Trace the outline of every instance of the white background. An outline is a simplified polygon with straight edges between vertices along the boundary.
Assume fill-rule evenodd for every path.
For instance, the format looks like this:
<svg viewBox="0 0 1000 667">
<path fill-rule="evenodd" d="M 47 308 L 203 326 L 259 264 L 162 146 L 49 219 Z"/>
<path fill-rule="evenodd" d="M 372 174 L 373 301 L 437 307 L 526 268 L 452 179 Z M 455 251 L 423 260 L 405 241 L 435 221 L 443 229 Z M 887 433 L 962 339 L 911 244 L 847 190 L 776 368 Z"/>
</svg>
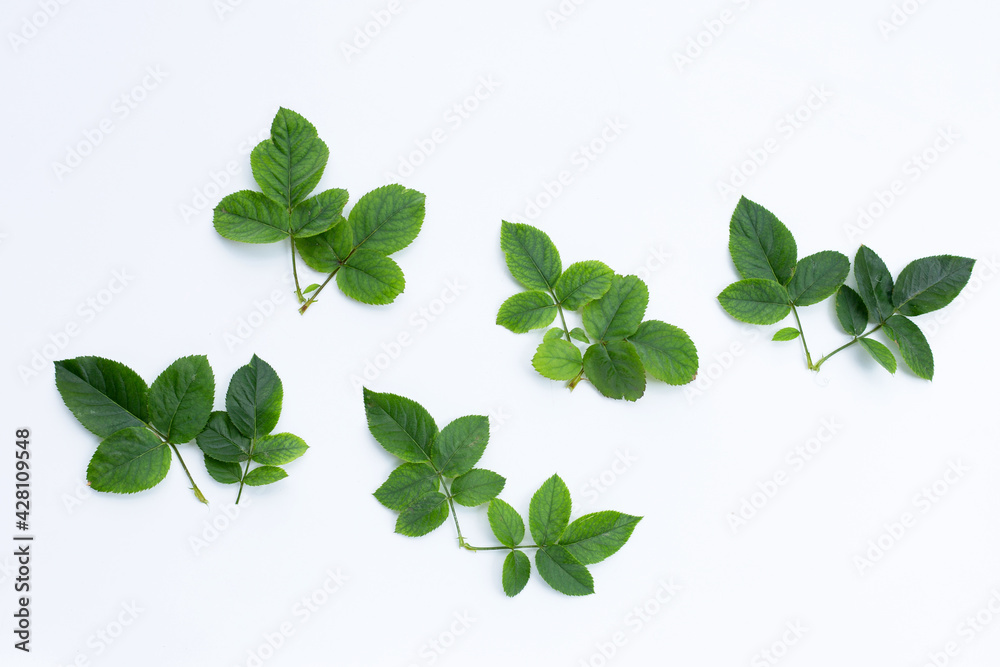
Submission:
<svg viewBox="0 0 1000 667">
<path fill-rule="evenodd" d="M 264 663 L 269 666 L 470 664 L 763 665 L 772 646 L 784 665 L 923 665 L 954 642 L 947 664 L 984 667 L 1000 658 L 1000 597 L 996 364 L 998 92 L 997 3 L 908 1 L 892 27 L 893 2 L 688 2 L 587 0 L 556 22 L 557 2 L 405 2 L 358 54 L 343 50 L 388 3 L 243 2 L 223 13 L 213 3 L 69 2 L 45 18 L 37 0 L 8 1 L 3 21 L 4 147 L 0 263 L 4 296 L 2 535 L 13 536 L 13 433 L 19 426 L 33 429 L 33 652 L 12 649 L 13 558 L 0 550 L 3 665 L 244 665 L 285 622 L 294 631 Z M 459 551 L 450 523 L 420 540 L 393 535 L 394 515 L 370 497 L 395 464 L 367 433 L 359 390 L 350 381 L 402 332 L 412 341 L 366 384 L 421 401 L 442 425 L 463 414 L 494 414 L 493 436 L 481 464 L 509 478 L 502 496 L 523 513 L 540 482 L 558 472 L 574 493 L 574 516 L 609 508 L 645 517 L 620 553 L 591 568 L 598 593 L 585 598 L 562 597 L 534 576 L 520 596 L 507 600 L 500 587 L 501 554 Z M 217 376 L 219 408 L 229 377 L 257 352 L 285 381 L 280 429 L 301 435 L 312 447 L 279 485 L 249 491 L 237 519 L 224 519 L 235 490 L 210 481 L 192 444 L 182 448 L 212 507 L 197 504 L 177 463 L 162 484 L 135 497 L 85 493 L 85 468 L 98 442 L 64 408 L 53 383 L 51 359 L 95 354 L 123 361 L 149 381 L 180 355 L 207 354 Z M 927 383 L 903 368 L 892 377 L 855 347 L 810 373 L 798 343 L 771 343 L 774 327 L 744 327 L 723 313 L 714 296 L 737 277 L 727 251 L 728 222 L 738 196 L 718 189 L 735 177 L 735 190 L 770 208 L 793 230 L 802 256 L 829 248 L 853 256 L 861 242 L 877 251 L 895 274 L 914 258 L 944 253 L 976 257 L 974 280 L 948 309 L 918 319 L 935 351 L 936 379 Z M 395 179 L 428 195 L 421 236 L 396 258 L 406 273 L 407 291 L 390 307 L 364 307 L 332 289 L 302 318 L 292 303 L 287 245 L 249 246 L 223 240 L 211 227 L 211 208 L 228 192 L 253 186 L 247 156 L 281 105 L 313 121 L 332 154 L 319 188 L 346 187 L 353 198 Z M 542 333 L 515 335 L 493 324 L 498 305 L 517 289 L 499 251 L 499 221 L 521 217 L 550 233 L 565 262 L 599 258 L 621 273 L 645 272 L 651 295 L 647 316 L 683 326 L 699 346 L 699 383 L 682 389 L 653 382 L 638 404 L 610 401 L 585 384 L 572 393 L 536 374 L 528 363 Z M 812 349 L 825 353 L 845 341 L 829 301 L 802 311 Z M 737 531 L 730 521 L 743 502 L 781 471 L 789 480 Z M 411 175 L 390 176 L 437 127 L 446 137 Z M 68 174 L 56 167 L 106 119 L 112 128 Z M 823 419 L 836 424 L 836 434 L 800 467 L 786 457 L 820 433 Z M 306 618 L 298 606 L 338 571 L 349 580 Z M 954 464 L 967 469 L 933 504 L 914 500 Z M 578 154 L 611 120 L 625 126 L 592 162 Z M 479 543 L 491 543 L 484 511 L 462 509 L 463 529 Z M 863 230 L 856 220 L 897 179 L 902 192 Z M 563 170 L 572 180 L 554 199 L 538 198 Z M 858 563 L 878 538 L 891 547 L 869 567 Z M 232 161 L 240 171 L 222 189 L 211 180 Z M 238 344 L 226 343 L 247 318 L 260 325 Z M 914 521 L 898 539 L 884 535 L 906 512 Z M 479 91 L 461 124 L 448 112 Z M 460 295 L 442 311 L 437 300 L 451 281 Z M 123 604 L 142 609 L 119 635 Z M 105 292 L 117 271 L 128 277 L 120 293 Z M 962 623 L 983 609 L 981 632 Z M 88 312 L 87 299 L 104 299 L 101 312 Z M 914 168 L 925 151 L 934 164 Z"/>
</svg>

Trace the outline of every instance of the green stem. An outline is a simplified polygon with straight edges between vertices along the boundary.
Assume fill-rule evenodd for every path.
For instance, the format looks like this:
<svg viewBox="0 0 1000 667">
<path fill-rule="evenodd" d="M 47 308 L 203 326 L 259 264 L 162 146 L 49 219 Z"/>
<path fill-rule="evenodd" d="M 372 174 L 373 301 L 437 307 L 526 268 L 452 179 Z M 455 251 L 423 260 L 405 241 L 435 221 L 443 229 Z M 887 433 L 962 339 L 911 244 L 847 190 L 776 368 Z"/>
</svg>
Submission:
<svg viewBox="0 0 1000 667">
<path fill-rule="evenodd" d="M 304 303 L 305 299 L 302 293 L 298 276 L 297 271 L 296 249 L 295 248 L 294 237 L 290 237 L 291 252 L 292 258 L 292 264 L 296 295 L 300 304 Z"/>
<path fill-rule="evenodd" d="M 807 360 L 807 367 L 812 370 L 818 370 L 818 366 L 813 365 L 810 353 L 807 344 L 803 328 L 796 309 L 794 305 L 791 305 L 791 309 L 797 324 Z"/>
<path fill-rule="evenodd" d="M 453 518 L 460 547 L 471 551 L 494 550 L 507 550 L 512 548 L 505 546 L 479 547 L 472 546 L 466 541 L 461 532 L 455 505 L 450 489 L 443 474 L 439 471 L 437 471 L 438 476 L 446 495 Z M 542 548 L 537 545 L 520 545 L 512 549 Z"/>
<path fill-rule="evenodd" d="M 183 459 L 177 446 L 172 443 L 168 443 L 173 450 L 181 464 L 183 469 L 192 485 L 192 489 L 199 501 L 207 505 L 208 501 L 194 481 Z"/>
<path fill-rule="evenodd" d="M 251 443 L 245 470 L 241 478 L 237 498 L 235 504 L 238 505 L 240 501 L 243 488 L 244 488 L 245 480 L 249 472 L 250 465 L 255 445 L 255 438 Z"/>
<path fill-rule="evenodd" d="M 335 275 L 339 271 L 340 265 L 338 265 L 330 274 L 327 278 L 311 295 L 303 304 L 299 309 L 300 314 L 304 314 L 308 308 L 316 299 L 320 293 Z"/>
<path fill-rule="evenodd" d="M 859 342 L 862 338 L 866 338 L 883 327 L 884 321 L 869 331 L 859 336 L 854 337 L 851 341 L 839 347 L 830 353 L 824 356 L 817 361 L 812 369 L 818 371 L 821 365 L 829 358 L 843 350 Z"/>
</svg>

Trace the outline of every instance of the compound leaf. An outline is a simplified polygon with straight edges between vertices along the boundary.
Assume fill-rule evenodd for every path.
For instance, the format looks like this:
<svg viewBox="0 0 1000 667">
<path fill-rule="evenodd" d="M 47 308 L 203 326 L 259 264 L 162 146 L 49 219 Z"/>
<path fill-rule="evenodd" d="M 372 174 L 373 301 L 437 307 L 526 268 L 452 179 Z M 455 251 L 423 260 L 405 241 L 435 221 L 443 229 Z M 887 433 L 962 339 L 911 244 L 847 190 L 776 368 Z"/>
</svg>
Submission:
<svg viewBox="0 0 1000 667">
<path fill-rule="evenodd" d="M 425 195 L 421 193 L 398 184 L 391 184 L 376 189 L 366 194 L 355 204 L 348 217 L 348 224 L 352 233 L 353 246 L 386 255 L 399 251 L 409 245 L 419 233 L 425 216 Z"/>
<path fill-rule="evenodd" d="M 56 386 L 66 406 L 84 427 L 100 437 L 107 437 L 124 428 L 142 426 L 148 421 L 148 388 L 144 380 L 127 366 L 111 360 L 92 356 L 54 361 Z"/>
<path fill-rule="evenodd" d="M 790 231 L 767 209 L 742 196 L 731 218 L 729 249 L 735 265 L 742 278 L 771 280 L 784 285 L 788 284 L 795 270 L 797 250 L 795 241 Z"/>
<path fill-rule="evenodd" d="M 501 230 L 501 248 L 504 253 L 507 266 L 512 276 L 525 287 L 532 290 L 552 290 L 562 272 L 562 265 L 558 251 L 547 234 L 536 228 L 526 224 L 502 221 Z"/>
<path fill-rule="evenodd" d="M 91 488 L 97 491 L 117 493 L 134 493 L 151 488 L 163 480 L 170 467 L 171 455 L 169 446 L 144 427 L 128 427 L 113 433 L 101 442 L 90 462 L 87 471 L 87 479 Z"/>
<path fill-rule="evenodd" d="M 325 273 L 331 273 L 345 262 L 354 247 L 351 232 L 344 218 L 341 215 L 330 229 L 322 233 L 306 238 L 295 238 L 295 246 L 305 262 L 312 269 Z"/>
<path fill-rule="evenodd" d="M 148 395 L 150 423 L 171 443 L 182 444 L 191 441 L 204 429 L 212 412 L 215 388 L 215 377 L 206 355 L 184 357 L 175 361 L 157 377 L 151 386 Z"/>
</svg>

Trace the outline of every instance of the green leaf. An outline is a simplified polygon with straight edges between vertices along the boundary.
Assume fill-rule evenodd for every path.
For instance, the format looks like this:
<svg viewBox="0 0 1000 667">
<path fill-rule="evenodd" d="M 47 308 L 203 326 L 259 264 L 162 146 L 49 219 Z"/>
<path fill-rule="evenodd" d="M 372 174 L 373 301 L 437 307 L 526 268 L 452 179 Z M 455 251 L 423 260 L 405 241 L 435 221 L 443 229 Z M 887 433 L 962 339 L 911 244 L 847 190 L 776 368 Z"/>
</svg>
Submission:
<svg viewBox="0 0 1000 667">
<path fill-rule="evenodd" d="M 101 442 L 90 462 L 87 471 L 87 480 L 93 490 L 117 493 L 133 493 L 152 488 L 165 477 L 170 467 L 171 455 L 169 446 L 144 427 L 128 427 L 113 433 Z"/>
<path fill-rule="evenodd" d="M 544 336 L 544 342 L 562 339 L 564 335 L 564 330 L 558 327 L 547 330 Z"/>
<path fill-rule="evenodd" d="M 916 260 L 907 265 L 899 274 L 892 293 L 892 303 L 899 312 L 906 316 L 917 316 L 943 308 L 954 300 L 969 281 L 975 260 L 967 258 L 947 255 L 939 255 Z"/>
<path fill-rule="evenodd" d="M 521 551 L 514 550 L 510 552 L 505 559 L 502 572 L 502 583 L 505 594 L 509 597 L 513 597 L 521 592 L 529 579 L 531 570 L 530 559 Z"/>
<path fill-rule="evenodd" d="M 558 475 L 554 475 L 547 480 L 542 485 L 534 494 L 529 504 L 529 526 L 531 534 L 536 544 L 540 546 L 556 544 L 568 525 L 571 511 L 571 499 L 569 490 Z"/>
<path fill-rule="evenodd" d="M 348 296 L 360 302 L 375 305 L 384 305 L 392 302 L 405 289 L 405 279 L 402 271 L 395 261 L 379 252 L 363 248 L 356 250 L 346 261 L 337 274 L 336 279 L 338 287 Z"/>
<path fill-rule="evenodd" d="M 557 298 L 564 307 L 570 310 L 576 310 L 587 303 L 603 296 L 611 286 L 613 271 L 604 263 L 597 261 L 585 261 L 572 264 L 563 272 L 554 285 L 554 291 Z"/>
<path fill-rule="evenodd" d="M 617 552 L 629 539 L 636 525 L 643 518 L 612 511 L 603 511 L 582 516 L 570 523 L 559 542 L 582 564 L 588 565 L 600 562 Z"/>
<path fill-rule="evenodd" d="M 422 406 L 410 399 L 387 393 L 376 393 L 365 388 L 363 392 L 366 415 L 369 429 L 375 439 L 390 453 L 406 461 L 417 463 L 430 461 L 432 441 L 438 433 L 438 429 L 432 417 Z"/>
<path fill-rule="evenodd" d="M 890 339 L 897 343 L 904 361 L 917 376 L 931 381 L 933 375 L 934 365 L 932 352 L 924 335 L 917 325 L 902 315 L 894 315 L 885 322 L 883 327 Z"/>
<path fill-rule="evenodd" d="M 515 333 L 525 333 L 533 329 L 545 327 L 552 323 L 556 316 L 557 309 L 552 299 L 547 293 L 540 291 L 528 291 L 514 294 L 502 304 L 497 314 L 496 323 Z"/>
<path fill-rule="evenodd" d="M 310 268 L 323 273 L 331 273 L 338 267 L 342 265 L 353 249 L 353 244 L 351 232 L 342 215 L 335 224 L 328 230 L 320 234 L 306 238 L 295 238 L 295 246 L 305 262 Z"/>
<path fill-rule="evenodd" d="M 261 193 L 248 190 L 242 190 L 227 196 L 214 208 L 213 223 L 216 231 L 225 238 L 239 242 L 263 244 L 279 241 L 287 237 L 290 232 L 290 217 L 288 211 Z"/>
<path fill-rule="evenodd" d="M 536 228 L 526 224 L 502 221 L 501 230 L 501 248 L 504 253 L 507 266 L 512 276 L 526 288 L 534 290 L 552 290 L 562 272 L 562 265 L 558 251 L 547 234 Z"/>
<path fill-rule="evenodd" d="M 396 183 L 378 188 L 366 194 L 355 204 L 348 217 L 348 224 L 353 234 L 353 245 L 386 255 L 399 251 L 409 245 L 419 233 L 425 216 L 425 195 Z"/>
<path fill-rule="evenodd" d="M 730 252 L 735 265 L 742 278 L 772 280 L 784 285 L 789 283 L 795 269 L 797 252 L 796 244 L 790 231 L 767 209 L 742 196 L 732 216 L 730 226 Z"/>
<path fill-rule="evenodd" d="M 317 283 L 312 283 L 302 290 L 303 295 L 308 294 L 320 288 L 320 285 Z"/>
<path fill-rule="evenodd" d="M 596 341 L 620 340 L 630 336 L 636 332 L 643 319 L 648 302 L 648 290 L 644 282 L 635 276 L 623 276 L 615 275 L 607 292 L 604 296 L 586 305 L 582 311 L 583 323 L 587 333 Z"/>
<path fill-rule="evenodd" d="M 206 454 L 204 458 L 207 471 L 214 480 L 224 484 L 238 484 L 242 478 L 242 471 L 238 463 L 232 462 L 226 462 L 215 459 Z"/>
<path fill-rule="evenodd" d="M 439 485 L 438 476 L 434 469 L 425 463 L 404 463 L 395 469 L 381 486 L 374 493 L 375 498 L 384 506 L 393 510 L 402 511 L 424 496 L 438 491 Z"/>
<path fill-rule="evenodd" d="M 571 380 L 579 375 L 583 368 L 583 357 L 577 346 L 563 339 L 552 339 L 540 344 L 532 360 L 532 365 L 538 373 L 547 378 L 555 380 Z"/>
<path fill-rule="evenodd" d="M 854 274 L 858 285 L 858 292 L 870 315 L 877 323 L 881 323 L 891 316 L 894 310 L 892 302 L 893 282 L 891 275 L 882 259 L 863 244 L 859 249 L 855 258 Z"/>
<path fill-rule="evenodd" d="M 239 462 L 246 461 L 249 457 L 251 443 L 250 439 L 241 433 L 232 422 L 227 413 L 222 411 L 212 412 L 204 429 L 196 438 L 197 444 L 208 457 L 224 462 Z"/>
<path fill-rule="evenodd" d="M 287 473 L 281 468 L 273 466 L 261 466 L 251 470 L 244 479 L 244 483 L 249 486 L 261 486 L 271 484 L 287 477 Z"/>
<path fill-rule="evenodd" d="M 781 329 L 774 334 L 772 338 L 772 341 L 784 342 L 793 340 L 799 337 L 800 331 L 793 327 L 787 327 Z"/>
<path fill-rule="evenodd" d="M 839 320 L 846 333 L 855 336 L 859 336 L 865 332 L 869 319 L 868 310 L 858 293 L 846 285 L 842 285 L 838 290 L 836 300 L 836 312 Z"/>
<path fill-rule="evenodd" d="M 586 333 L 581 327 L 575 327 L 570 332 L 570 336 L 574 339 L 587 344 L 591 342 Z"/>
<path fill-rule="evenodd" d="M 587 378 L 605 397 L 635 401 L 643 395 L 645 387 L 645 369 L 635 346 L 630 341 L 609 341 L 611 342 L 594 344 L 584 353 L 583 366 Z"/>
<path fill-rule="evenodd" d="M 787 287 L 789 297 L 796 306 L 806 306 L 818 303 L 833 295 L 844 282 L 850 271 L 850 261 L 847 256 L 835 251 L 823 251 L 801 259 L 797 264 L 793 275 Z"/>
<path fill-rule="evenodd" d="M 492 471 L 483 469 L 473 469 L 454 479 L 451 488 L 451 493 L 455 502 L 463 506 L 474 507 L 491 501 L 503 490 L 506 481 L 504 477 Z"/>
<path fill-rule="evenodd" d="M 731 284 L 719 294 L 718 299 L 723 308 L 735 319 L 750 324 L 767 325 L 777 323 L 791 312 L 790 299 L 785 287 L 771 280 L 757 279 L 747 279 Z"/>
<path fill-rule="evenodd" d="M 153 383 L 148 395 L 150 422 L 170 443 L 181 444 L 191 441 L 204 429 L 212 412 L 215 389 L 215 378 L 207 357 L 202 355 L 185 357 L 177 360 L 161 373 Z"/>
<path fill-rule="evenodd" d="M 258 144 L 251 153 L 251 166 L 254 178 L 268 197 L 289 209 L 302 202 L 321 180 L 329 155 L 328 147 L 318 138 L 316 128 L 301 115 L 281 107 L 272 122 L 271 138 Z"/>
<path fill-rule="evenodd" d="M 101 437 L 107 437 L 122 429 L 135 426 L 143 426 L 148 420 L 148 387 L 141 377 L 129 368 L 117 362 L 99 357 L 86 356 L 54 361 L 56 386 L 66 406 L 85 428 Z"/>
<path fill-rule="evenodd" d="M 681 328 L 656 320 L 647 320 L 641 324 L 635 334 L 627 339 L 633 344 L 646 371 L 654 378 L 672 385 L 682 385 L 691 382 L 697 373 L 699 361 L 696 348 L 688 335 Z"/>
<path fill-rule="evenodd" d="M 307 444 L 299 437 L 289 433 L 279 433 L 258 438 L 254 447 L 252 460 L 257 463 L 273 466 L 286 464 L 302 456 L 308 448 Z"/>
<path fill-rule="evenodd" d="M 892 374 L 896 373 L 897 365 L 896 358 L 886 346 L 879 342 L 869 338 L 858 338 L 859 342 L 864 349 L 884 368 Z"/>
<path fill-rule="evenodd" d="M 448 518 L 449 510 L 446 497 L 439 492 L 434 492 L 425 495 L 401 512 L 397 520 L 395 532 L 406 536 L 415 537 L 425 535 L 440 526 Z"/>
<path fill-rule="evenodd" d="M 280 415 L 283 395 L 282 383 L 272 367 L 254 354 L 249 364 L 238 369 L 231 378 L 226 397 L 226 406 L 229 418 L 239 431 L 248 438 L 255 439 L 270 433 L 275 427 Z"/>
<path fill-rule="evenodd" d="M 495 498 L 490 501 L 487 514 L 491 528 L 496 538 L 504 545 L 512 548 L 520 544 L 524 538 L 525 530 L 522 518 L 514 508 L 500 498 Z"/>
<path fill-rule="evenodd" d="M 330 189 L 302 202 L 293 209 L 291 213 L 290 228 L 292 235 L 298 238 L 306 238 L 320 234 L 330 229 L 343 218 L 342 211 L 348 200 L 348 191 L 341 189 Z"/>
<path fill-rule="evenodd" d="M 551 545 L 537 550 L 535 556 L 536 567 L 540 576 L 554 589 L 567 595 L 575 596 L 592 594 L 594 592 L 593 579 L 586 567 L 582 564 L 564 547 L 557 545 Z"/>
<path fill-rule="evenodd" d="M 456 477 L 470 471 L 482 456 L 489 439 L 489 422 L 486 416 L 470 415 L 455 419 L 443 428 L 434 440 L 431 447 L 431 462 L 445 477 Z"/>
</svg>

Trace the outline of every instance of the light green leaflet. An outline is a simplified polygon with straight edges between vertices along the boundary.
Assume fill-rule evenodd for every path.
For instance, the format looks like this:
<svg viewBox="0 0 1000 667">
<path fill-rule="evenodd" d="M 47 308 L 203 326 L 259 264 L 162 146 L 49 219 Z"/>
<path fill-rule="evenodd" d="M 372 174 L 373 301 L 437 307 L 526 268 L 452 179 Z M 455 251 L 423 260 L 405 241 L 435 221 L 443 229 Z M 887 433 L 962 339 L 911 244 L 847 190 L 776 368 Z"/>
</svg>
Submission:
<svg viewBox="0 0 1000 667">
<path fill-rule="evenodd" d="M 383 186 L 364 195 L 345 218 L 343 211 L 348 202 L 348 192 L 342 189 L 329 189 L 307 198 L 322 178 L 330 152 L 312 124 L 299 114 L 281 107 L 272 124 L 270 138 L 257 145 L 251 153 L 251 168 L 261 192 L 243 190 L 226 196 L 215 209 L 213 223 L 219 234 L 231 240 L 248 243 L 271 243 L 288 239 L 291 251 L 293 276 L 302 314 L 335 276 L 338 287 L 348 296 L 367 304 L 379 305 L 391 303 L 406 288 L 402 269 L 388 256 L 408 246 L 418 235 L 424 219 L 424 195 L 400 185 Z M 301 258 L 307 266 L 329 276 L 321 283 L 314 283 L 302 290 L 299 281 L 297 257 Z"/>
<path fill-rule="evenodd" d="M 836 251 L 823 251 L 796 261 L 797 248 L 791 233 L 770 211 L 742 197 L 730 222 L 730 251 L 734 264 L 743 279 L 726 287 L 718 296 L 719 303 L 734 318 L 750 324 L 768 325 L 780 322 L 790 313 L 794 315 L 796 327 L 783 327 L 772 336 L 774 341 L 788 341 L 801 338 L 808 368 L 818 371 L 825 360 L 857 342 L 880 365 L 894 374 L 898 363 L 888 347 L 869 337 L 881 329 L 897 345 L 904 361 L 916 376 L 930 380 L 934 370 L 933 355 L 924 335 L 910 318 L 942 308 L 953 301 L 968 282 L 975 260 L 962 257 L 943 255 L 922 258 L 909 263 L 894 281 L 884 261 L 871 249 L 861 246 L 854 259 L 855 290 L 844 284 L 850 272 L 850 260 Z M 844 331 L 852 337 L 850 341 L 813 363 L 796 308 L 818 303 L 834 295 L 836 315 Z M 866 331 L 871 321 L 875 326 Z"/>
<path fill-rule="evenodd" d="M 542 579 L 556 590 L 569 596 L 593 594 L 595 585 L 587 566 L 600 562 L 618 551 L 628 540 L 641 518 L 609 510 L 585 515 L 570 522 L 572 505 L 569 490 L 561 478 L 554 474 L 535 492 L 529 504 L 528 525 L 533 544 L 522 544 L 526 534 L 525 522 L 516 510 L 498 497 L 507 481 L 496 472 L 474 467 L 483 455 L 489 438 L 489 425 L 486 416 L 468 416 L 457 418 L 439 431 L 429 413 L 415 401 L 389 393 L 377 393 L 364 388 L 364 405 L 370 433 L 386 451 L 406 461 L 395 468 L 373 495 L 386 508 L 398 512 L 395 531 L 404 536 L 422 536 L 438 528 L 453 514 L 460 547 L 473 551 L 507 551 L 501 570 L 501 585 L 506 595 L 513 597 L 523 589 L 531 575 L 531 561 L 523 550 L 535 549 L 535 566 Z M 486 505 L 489 525 L 500 546 L 475 547 L 461 534 L 455 505 L 471 507 Z"/>
<path fill-rule="evenodd" d="M 271 367 L 256 356 L 233 376 L 226 399 L 228 412 L 212 412 L 215 395 L 215 377 L 206 356 L 190 356 L 176 360 L 148 387 L 138 374 L 118 362 L 93 356 L 55 361 L 57 388 L 69 409 L 85 427 L 102 439 L 87 469 L 88 483 L 96 491 L 131 494 L 154 487 L 167 475 L 173 454 L 177 456 L 199 501 L 207 502 L 183 460 L 179 446 L 196 439 L 205 455 L 206 471 L 219 482 L 253 485 L 268 484 L 287 476 L 279 466 L 300 457 L 308 447 L 300 438 L 287 433 L 271 435 L 281 409 L 281 383 Z M 263 465 L 249 470 L 250 460 Z M 241 470 L 239 462 L 247 461 L 246 469 Z"/>
<path fill-rule="evenodd" d="M 573 263 L 564 269 L 559 252 L 547 234 L 530 225 L 503 221 L 501 225 L 501 246 L 509 272 L 526 290 L 513 295 L 500 306 L 495 322 L 516 334 L 550 326 L 558 318 L 558 326 L 547 331 L 532 360 L 533 369 L 546 378 L 567 382 L 570 389 L 586 378 L 606 397 L 635 401 L 645 393 L 647 376 L 676 386 L 692 382 L 698 370 L 698 356 L 694 344 L 682 329 L 658 320 L 643 320 L 649 300 L 647 285 L 637 277 L 617 275 L 605 264 L 592 260 Z M 583 327 L 568 328 L 565 311 L 579 311 Z"/>
</svg>

